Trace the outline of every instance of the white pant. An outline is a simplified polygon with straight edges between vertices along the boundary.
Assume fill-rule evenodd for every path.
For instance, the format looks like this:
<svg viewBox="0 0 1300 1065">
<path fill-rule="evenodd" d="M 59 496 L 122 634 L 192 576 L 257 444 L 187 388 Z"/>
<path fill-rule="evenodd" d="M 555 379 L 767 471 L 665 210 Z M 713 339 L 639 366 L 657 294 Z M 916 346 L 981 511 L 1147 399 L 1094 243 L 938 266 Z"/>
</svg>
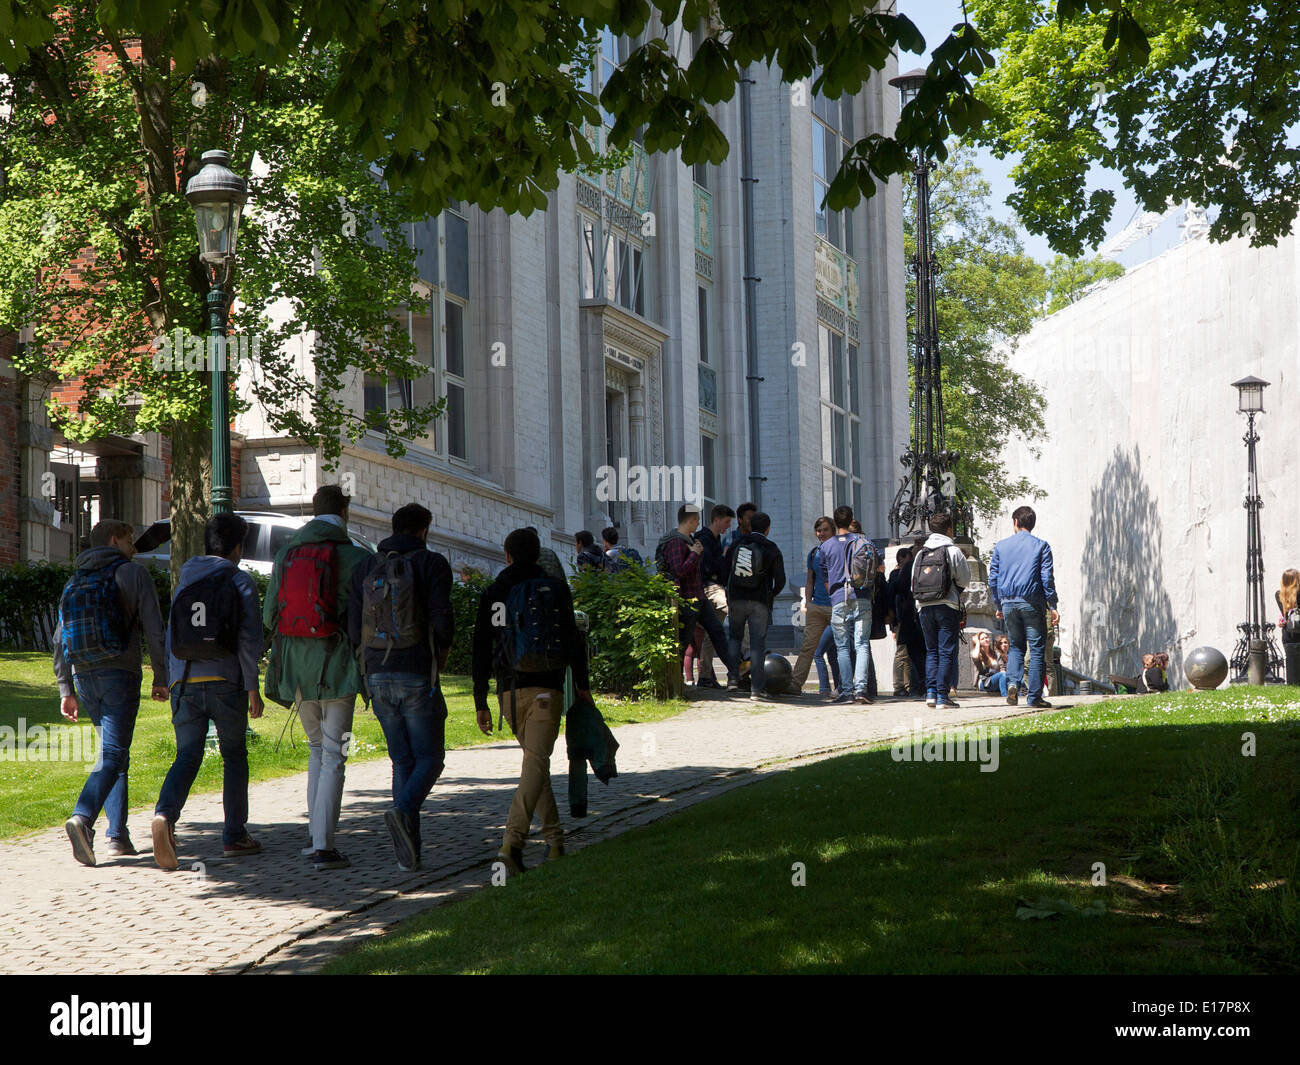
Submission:
<svg viewBox="0 0 1300 1065">
<path fill-rule="evenodd" d="M 298 690 L 298 712 L 309 742 L 309 759 L 307 791 L 309 825 L 313 847 L 317 850 L 331 850 L 340 814 L 347 756 L 351 749 L 353 716 L 355 696 L 317 701 L 302 699 Z"/>
</svg>

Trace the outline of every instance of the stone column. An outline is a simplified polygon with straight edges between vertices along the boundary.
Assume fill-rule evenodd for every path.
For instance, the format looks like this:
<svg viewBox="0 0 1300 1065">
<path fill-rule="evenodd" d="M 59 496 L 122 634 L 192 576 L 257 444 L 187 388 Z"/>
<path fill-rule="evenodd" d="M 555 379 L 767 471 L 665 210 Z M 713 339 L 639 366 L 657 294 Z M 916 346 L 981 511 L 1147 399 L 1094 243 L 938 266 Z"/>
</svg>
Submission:
<svg viewBox="0 0 1300 1065">
<path fill-rule="evenodd" d="M 646 413 L 645 390 L 641 375 L 630 375 L 627 394 L 629 435 L 628 446 L 629 466 L 647 465 L 646 438 Z M 631 526 L 629 532 L 633 539 L 645 542 L 645 531 L 648 515 L 648 503 L 643 500 L 634 500 L 631 504 L 630 522 Z"/>
</svg>

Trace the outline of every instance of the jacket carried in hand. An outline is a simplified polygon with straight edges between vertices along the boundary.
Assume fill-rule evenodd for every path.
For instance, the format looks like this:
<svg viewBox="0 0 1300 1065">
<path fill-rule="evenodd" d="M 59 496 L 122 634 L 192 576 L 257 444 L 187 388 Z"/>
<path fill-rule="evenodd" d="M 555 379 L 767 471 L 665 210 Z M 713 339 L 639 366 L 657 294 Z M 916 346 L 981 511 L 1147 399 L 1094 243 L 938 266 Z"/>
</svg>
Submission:
<svg viewBox="0 0 1300 1065">
<path fill-rule="evenodd" d="M 353 544 L 344 527 L 316 518 L 302 527 L 277 555 L 263 606 L 263 623 L 272 636 L 271 654 L 266 675 L 266 696 L 286 707 L 294 705 L 299 688 L 303 700 L 312 701 L 347 698 L 362 692 L 362 678 L 355 652 L 347 634 L 348 611 L 354 570 L 371 556 L 369 552 Z M 276 632 L 279 614 L 279 586 L 284 573 L 286 552 L 300 544 L 333 543 L 337 552 L 338 574 L 337 600 L 339 633 L 325 638 L 282 636 Z"/>
<path fill-rule="evenodd" d="M 567 753 L 569 761 L 569 798 L 571 814 L 576 818 L 588 816 L 587 763 L 603 785 L 618 774 L 615 757 L 619 744 L 593 702 L 578 698 L 568 710 L 565 729 Z"/>
<path fill-rule="evenodd" d="M 440 553 L 430 550 L 423 540 L 408 534 L 394 534 L 378 544 L 378 554 L 367 556 L 353 571 L 347 609 L 348 640 L 364 654 L 365 671 L 368 676 L 378 673 L 403 673 L 430 677 L 434 676 L 434 656 L 428 638 L 408 648 L 381 649 L 362 648 L 363 632 L 364 583 L 367 576 L 382 565 L 390 552 L 410 556 L 416 588 L 422 605 L 421 615 L 433 644 L 444 661 L 454 639 L 454 614 L 451 602 L 452 573 L 448 560 Z"/>
</svg>

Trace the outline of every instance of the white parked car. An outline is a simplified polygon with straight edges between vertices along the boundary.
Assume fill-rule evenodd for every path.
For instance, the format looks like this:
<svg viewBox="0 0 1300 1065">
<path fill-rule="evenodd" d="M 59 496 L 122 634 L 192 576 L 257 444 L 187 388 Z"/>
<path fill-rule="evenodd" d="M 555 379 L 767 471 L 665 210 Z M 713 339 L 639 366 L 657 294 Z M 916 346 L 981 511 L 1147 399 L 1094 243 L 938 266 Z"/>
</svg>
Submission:
<svg viewBox="0 0 1300 1065">
<path fill-rule="evenodd" d="M 266 577 L 271 575 L 274 558 L 295 533 L 312 519 L 307 517 L 286 515 L 272 512 L 237 511 L 250 525 L 244 545 L 243 567 Z M 170 521 L 165 520 L 155 523 L 137 539 L 136 561 L 166 569 L 170 564 Z M 355 534 L 349 534 L 353 543 L 372 553 L 378 549 L 368 540 Z"/>
</svg>

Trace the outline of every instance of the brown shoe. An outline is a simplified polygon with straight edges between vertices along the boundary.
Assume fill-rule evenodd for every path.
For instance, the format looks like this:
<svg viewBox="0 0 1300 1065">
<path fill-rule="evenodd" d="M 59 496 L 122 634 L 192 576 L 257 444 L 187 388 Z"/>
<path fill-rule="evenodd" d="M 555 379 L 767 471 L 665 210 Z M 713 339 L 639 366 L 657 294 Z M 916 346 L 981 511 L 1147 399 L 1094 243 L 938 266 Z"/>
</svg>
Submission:
<svg viewBox="0 0 1300 1065">
<path fill-rule="evenodd" d="M 503 847 L 496 856 L 496 861 L 502 863 L 509 876 L 517 876 L 525 872 L 525 867 L 523 863 L 522 848 L 518 847 L 512 848 Z"/>
<path fill-rule="evenodd" d="M 109 839 L 107 845 L 107 850 L 110 855 L 115 856 L 136 856 L 138 852 L 128 835 L 120 839 L 114 838 Z"/>
<path fill-rule="evenodd" d="M 161 868 L 168 871 L 175 871 L 178 867 L 174 830 L 171 824 L 164 815 L 159 814 L 154 817 L 151 823 L 151 832 L 153 843 L 153 852 L 156 864 Z"/>
<path fill-rule="evenodd" d="M 222 845 L 225 857 L 244 857 L 261 853 L 262 845 L 245 833 L 241 839 L 235 843 Z"/>
</svg>

